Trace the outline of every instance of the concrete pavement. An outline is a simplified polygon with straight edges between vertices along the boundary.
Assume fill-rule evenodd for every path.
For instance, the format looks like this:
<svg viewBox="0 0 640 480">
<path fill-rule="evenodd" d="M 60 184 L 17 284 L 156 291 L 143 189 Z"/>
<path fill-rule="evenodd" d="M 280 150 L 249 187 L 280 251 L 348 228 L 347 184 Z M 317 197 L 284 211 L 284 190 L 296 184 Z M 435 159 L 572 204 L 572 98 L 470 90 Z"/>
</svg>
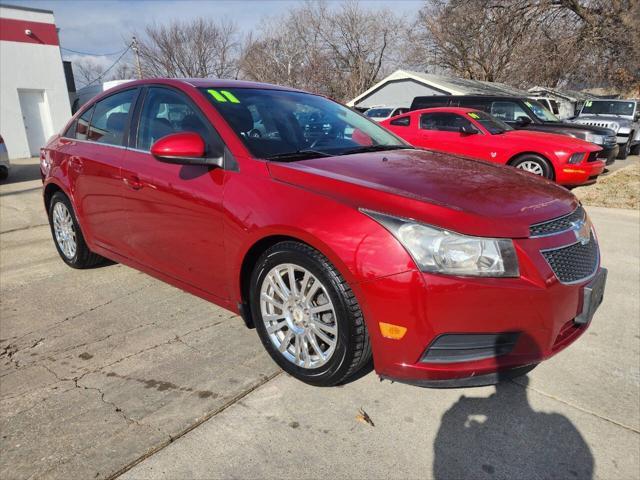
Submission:
<svg viewBox="0 0 640 480">
<path fill-rule="evenodd" d="M 0 186 L 0 277 L 2 296 L 0 311 L 0 478 L 109 478 L 124 472 L 123 478 L 314 478 L 322 476 L 358 478 L 637 478 L 640 471 L 640 212 L 588 207 L 601 241 L 604 264 L 611 270 L 605 300 L 588 333 L 573 346 L 524 377 L 501 386 L 467 390 L 429 390 L 378 381 L 373 373 L 340 388 L 322 389 L 309 387 L 281 373 L 264 352 L 255 332 L 245 329 L 239 317 L 119 264 L 81 272 L 68 268 L 57 257 L 42 208 L 36 170 L 28 160 L 15 178 L 19 181 Z M 370 415 L 375 427 L 356 419 L 360 407 Z"/>
</svg>

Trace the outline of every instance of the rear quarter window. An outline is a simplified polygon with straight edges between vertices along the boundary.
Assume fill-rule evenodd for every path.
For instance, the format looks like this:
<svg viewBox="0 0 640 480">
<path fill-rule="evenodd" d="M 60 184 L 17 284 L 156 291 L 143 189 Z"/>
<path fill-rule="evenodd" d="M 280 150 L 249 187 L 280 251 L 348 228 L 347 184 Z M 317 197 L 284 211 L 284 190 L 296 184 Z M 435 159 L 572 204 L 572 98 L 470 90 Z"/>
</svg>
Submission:
<svg viewBox="0 0 640 480">
<path fill-rule="evenodd" d="M 404 117 L 399 117 L 394 119 L 390 121 L 390 124 L 396 126 L 409 126 L 410 124 L 410 116 L 402 116 Z"/>
</svg>

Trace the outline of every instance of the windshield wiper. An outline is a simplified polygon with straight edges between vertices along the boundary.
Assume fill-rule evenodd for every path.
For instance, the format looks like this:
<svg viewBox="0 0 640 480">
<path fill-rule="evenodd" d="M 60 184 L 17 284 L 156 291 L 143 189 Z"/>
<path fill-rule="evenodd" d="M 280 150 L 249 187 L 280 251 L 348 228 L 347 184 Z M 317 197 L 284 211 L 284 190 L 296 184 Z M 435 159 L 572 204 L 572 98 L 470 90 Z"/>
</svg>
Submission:
<svg viewBox="0 0 640 480">
<path fill-rule="evenodd" d="M 414 147 L 406 145 L 371 145 L 367 146 L 362 146 L 350 149 L 344 151 L 339 153 L 339 155 L 346 155 L 360 153 L 373 152 L 394 150 L 407 149 L 414 149 Z"/>
<path fill-rule="evenodd" d="M 301 160 L 322 157 L 328 157 L 333 155 L 331 154 L 317 150 L 307 149 L 302 149 L 296 151 L 290 152 L 286 152 L 272 155 L 265 157 L 267 160 L 282 161 L 286 161 Z"/>
</svg>

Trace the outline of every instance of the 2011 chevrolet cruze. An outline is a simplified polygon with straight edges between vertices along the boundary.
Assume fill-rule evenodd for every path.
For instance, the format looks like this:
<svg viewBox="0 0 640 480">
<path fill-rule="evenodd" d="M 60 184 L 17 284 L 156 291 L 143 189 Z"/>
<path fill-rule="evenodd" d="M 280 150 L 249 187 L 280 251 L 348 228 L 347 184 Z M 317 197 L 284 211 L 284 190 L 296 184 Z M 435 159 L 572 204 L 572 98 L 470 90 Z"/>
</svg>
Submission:
<svg viewBox="0 0 640 480">
<path fill-rule="evenodd" d="M 372 362 L 381 377 L 428 386 L 470 386 L 495 382 L 504 376 L 521 374 L 568 345 L 584 332 L 602 298 L 607 271 L 600 267 L 598 242 L 586 213 L 569 191 L 528 173 L 444 154 L 416 150 L 397 137 L 358 114 L 322 96 L 270 85 L 230 81 L 157 79 L 127 83 L 105 93 L 80 110 L 59 135 L 51 139 L 40 155 L 46 205 L 56 249 L 70 267 L 88 268 L 107 258 L 129 265 L 242 315 L 248 326 L 255 326 L 267 351 L 282 368 L 300 380 L 319 386 L 343 382 Z"/>
</svg>

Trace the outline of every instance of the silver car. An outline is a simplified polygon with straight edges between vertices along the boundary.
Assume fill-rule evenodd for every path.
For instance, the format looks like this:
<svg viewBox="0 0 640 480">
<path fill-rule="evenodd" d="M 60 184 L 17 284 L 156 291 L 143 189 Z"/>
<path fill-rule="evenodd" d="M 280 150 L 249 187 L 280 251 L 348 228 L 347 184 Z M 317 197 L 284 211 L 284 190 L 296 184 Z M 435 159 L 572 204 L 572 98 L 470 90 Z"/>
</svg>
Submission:
<svg viewBox="0 0 640 480">
<path fill-rule="evenodd" d="M 1 135 L 0 137 L 0 180 L 4 180 L 8 177 L 10 165 L 8 153 L 7 148 Z"/>
</svg>

